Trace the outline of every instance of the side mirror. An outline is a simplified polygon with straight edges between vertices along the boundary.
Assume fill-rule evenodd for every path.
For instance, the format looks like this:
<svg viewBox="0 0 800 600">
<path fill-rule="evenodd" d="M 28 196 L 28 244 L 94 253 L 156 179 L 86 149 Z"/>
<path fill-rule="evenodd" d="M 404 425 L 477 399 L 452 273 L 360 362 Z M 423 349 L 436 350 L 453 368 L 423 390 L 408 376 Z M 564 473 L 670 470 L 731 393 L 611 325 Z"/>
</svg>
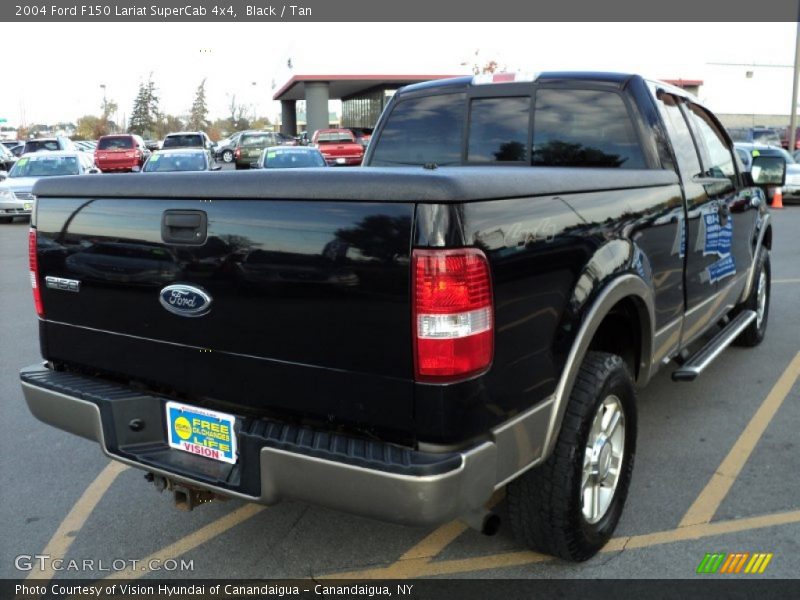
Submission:
<svg viewBox="0 0 800 600">
<path fill-rule="evenodd" d="M 786 162 L 781 156 L 757 156 L 753 158 L 751 170 L 752 178 L 755 185 L 768 185 L 781 186 L 785 184 L 786 170 Z"/>
<path fill-rule="evenodd" d="M 141 171 L 141 167 L 137 165 L 134 165 L 131 170 L 133 173 L 137 173 Z"/>
<path fill-rule="evenodd" d="M 89 174 L 97 174 L 101 173 L 100 169 L 96 168 L 91 168 L 86 172 Z"/>
<path fill-rule="evenodd" d="M 2 181 L 8 178 L 8 172 L 3 170 L 0 170 L 0 181 Z"/>
</svg>

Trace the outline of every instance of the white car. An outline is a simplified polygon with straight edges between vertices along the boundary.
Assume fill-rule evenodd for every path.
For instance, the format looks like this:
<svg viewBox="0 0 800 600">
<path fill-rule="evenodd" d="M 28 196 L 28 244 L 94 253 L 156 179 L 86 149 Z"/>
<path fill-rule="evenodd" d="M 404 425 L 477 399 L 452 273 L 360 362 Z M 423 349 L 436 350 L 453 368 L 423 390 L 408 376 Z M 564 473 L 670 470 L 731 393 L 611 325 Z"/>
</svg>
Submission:
<svg viewBox="0 0 800 600">
<path fill-rule="evenodd" d="M 8 174 L 3 176 L 0 182 L 0 222 L 9 222 L 16 216 L 31 216 L 35 199 L 32 192 L 34 184 L 42 177 L 92 174 L 101 172 L 93 165 L 93 157 L 85 152 L 77 151 L 46 151 L 26 154 L 22 155 Z"/>
</svg>

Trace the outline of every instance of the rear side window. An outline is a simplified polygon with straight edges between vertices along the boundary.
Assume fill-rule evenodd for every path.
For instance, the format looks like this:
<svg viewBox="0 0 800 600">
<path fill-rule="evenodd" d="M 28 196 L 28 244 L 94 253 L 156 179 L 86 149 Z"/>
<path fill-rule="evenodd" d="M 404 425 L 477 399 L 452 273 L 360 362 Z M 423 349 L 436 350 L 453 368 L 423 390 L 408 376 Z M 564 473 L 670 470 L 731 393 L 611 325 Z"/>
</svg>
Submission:
<svg viewBox="0 0 800 600">
<path fill-rule="evenodd" d="M 372 157 L 371 165 L 419 165 L 430 163 L 441 165 L 459 164 L 461 160 L 462 134 L 465 115 L 466 98 L 464 93 L 455 93 L 421 97 L 401 101 L 395 106 L 382 131 Z"/>
<path fill-rule="evenodd" d="M 133 138 L 126 136 L 124 137 L 117 137 L 103 138 L 99 140 L 97 148 L 99 150 L 107 150 L 130 149 L 134 148 Z"/>
<path fill-rule="evenodd" d="M 705 176 L 730 178 L 733 187 L 736 181 L 736 172 L 732 155 L 723 136 L 709 115 L 701 108 L 693 104 L 689 104 L 687 113 L 698 135 L 698 142 L 703 162 Z"/>
<path fill-rule="evenodd" d="M 540 89 L 536 95 L 533 146 L 533 164 L 537 166 L 631 168 L 647 168 L 646 162 L 625 104 L 621 96 L 613 92 L 598 90 L 570 90 Z"/>
<path fill-rule="evenodd" d="M 667 128 L 677 160 L 680 172 L 684 179 L 690 178 L 700 173 L 701 168 L 691 133 L 680 109 L 677 98 L 667 93 L 659 92 L 657 105 Z"/>
<path fill-rule="evenodd" d="M 471 162 L 513 162 L 528 161 L 528 137 L 531 101 L 529 97 L 504 97 L 500 98 L 484 98 L 472 100 L 470 108 L 470 127 L 467 160 Z"/>
</svg>

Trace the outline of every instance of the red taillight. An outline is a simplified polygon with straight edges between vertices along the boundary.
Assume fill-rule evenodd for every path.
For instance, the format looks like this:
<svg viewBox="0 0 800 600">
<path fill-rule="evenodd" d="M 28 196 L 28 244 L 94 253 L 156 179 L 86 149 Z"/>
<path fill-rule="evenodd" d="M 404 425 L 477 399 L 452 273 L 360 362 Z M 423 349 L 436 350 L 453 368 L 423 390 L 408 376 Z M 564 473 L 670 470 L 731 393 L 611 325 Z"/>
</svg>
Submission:
<svg viewBox="0 0 800 600">
<path fill-rule="evenodd" d="M 241 154 L 241 150 L 240 148 L 236 148 L 234 152 L 234 154 L 236 158 L 240 158 Z"/>
<path fill-rule="evenodd" d="M 44 311 L 40 289 L 38 283 L 38 270 L 37 247 L 37 237 L 36 230 L 32 228 L 29 231 L 28 245 L 30 277 L 35 307 L 38 316 L 44 318 Z"/>
<path fill-rule="evenodd" d="M 487 369 L 493 359 L 493 305 L 490 272 L 488 262 L 483 252 L 472 247 L 452 250 L 414 250 L 412 256 L 414 282 L 412 306 L 413 310 L 415 377 L 417 381 L 436 382 L 450 382 L 470 377 Z"/>
</svg>

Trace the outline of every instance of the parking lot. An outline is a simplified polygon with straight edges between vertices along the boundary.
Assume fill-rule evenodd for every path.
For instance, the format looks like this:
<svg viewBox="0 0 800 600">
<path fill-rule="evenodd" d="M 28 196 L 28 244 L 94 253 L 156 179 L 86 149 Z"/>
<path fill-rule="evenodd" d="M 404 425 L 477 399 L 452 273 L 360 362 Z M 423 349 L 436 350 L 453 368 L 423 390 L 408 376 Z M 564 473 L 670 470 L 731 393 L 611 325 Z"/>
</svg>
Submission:
<svg viewBox="0 0 800 600">
<path fill-rule="evenodd" d="M 16 376 L 20 368 L 39 360 L 37 325 L 31 299 L 27 261 L 27 222 L 0 226 L 0 397 L 3 403 L 3 483 L 0 494 L 5 516 L 0 577 L 71 578 L 141 577 L 298 578 L 528 577 L 535 578 L 691 578 L 706 553 L 773 553 L 765 573 L 749 577 L 796 577 L 800 563 L 800 465 L 798 434 L 800 426 L 800 235 L 800 206 L 773 212 L 772 299 L 767 340 L 755 349 L 729 348 L 695 383 L 672 383 L 667 365 L 640 395 L 638 454 L 627 506 L 613 541 L 598 556 L 584 564 L 569 564 L 524 550 L 503 527 L 495 537 L 485 537 L 456 521 L 431 530 L 396 526 L 288 501 L 268 508 L 232 501 L 214 503 L 187 513 L 174 509 L 170 495 L 158 493 L 139 470 L 108 462 L 95 444 L 41 424 L 29 414 Z M 38 555 L 95 562 L 86 570 L 19 570 L 19 555 Z M 495 500 L 501 517 L 506 512 L 501 494 Z M 187 570 L 172 570 L 184 558 Z"/>
</svg>

